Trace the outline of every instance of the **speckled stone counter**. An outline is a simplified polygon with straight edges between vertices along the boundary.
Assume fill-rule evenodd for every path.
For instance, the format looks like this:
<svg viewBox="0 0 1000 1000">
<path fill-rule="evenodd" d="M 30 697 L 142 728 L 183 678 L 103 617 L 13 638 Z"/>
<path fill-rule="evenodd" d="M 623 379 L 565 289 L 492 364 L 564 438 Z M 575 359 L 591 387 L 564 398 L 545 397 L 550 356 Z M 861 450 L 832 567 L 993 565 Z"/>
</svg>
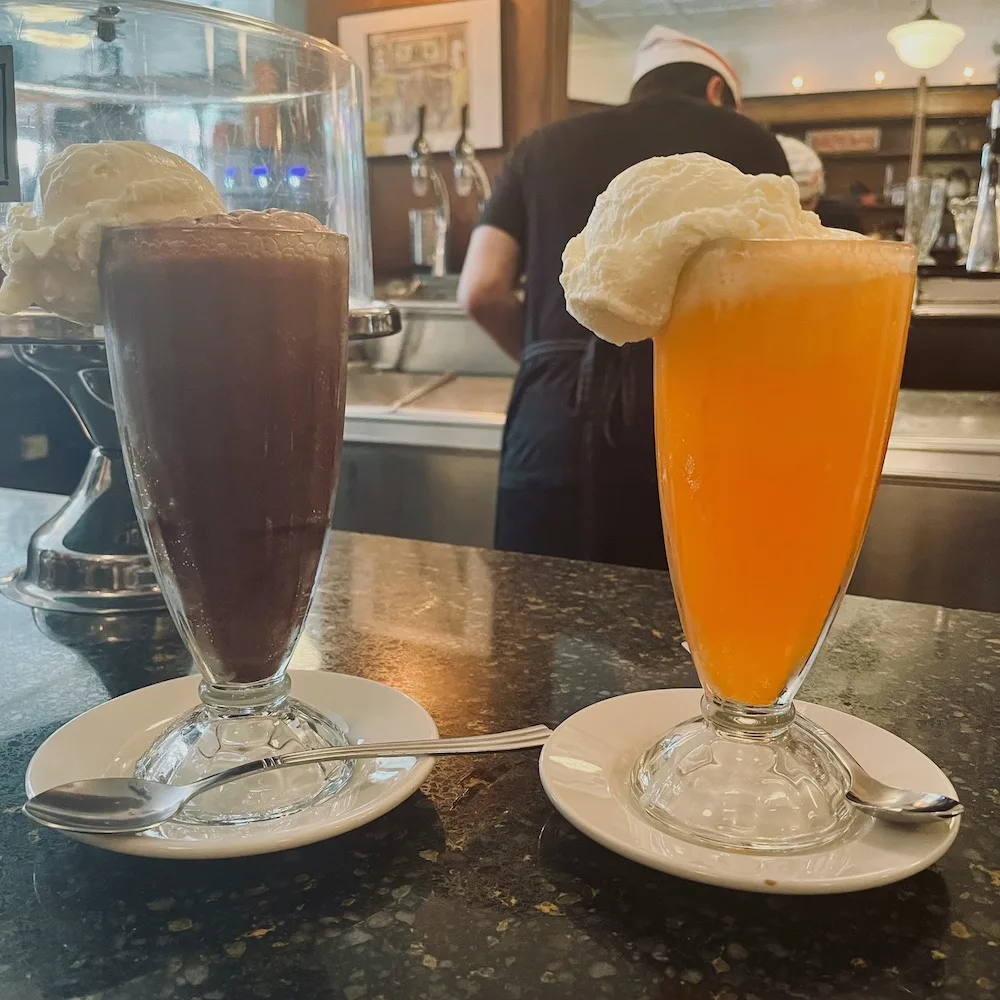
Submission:
<svg viewBox="0 0 1000 1000">
<path fill-rule="evenodd" d="M 955 847 L 936 867 L 902 884 L 851 896 L 805 899 L 752 896 L 686 883 L 637 866 L 587 841 L 554 813 L 538 784 L 536 752 L 441 760 L 421 792 L 389 815 L 342 838 L 284 854 L 223 862 L 164 862 L 114 856 L 35 828 L 19 814 L 24 770 L 33 749 L 62 722 L 112 696 L 190 669 L 168 620 L 144 617 L 33 616 L 30 610 L 0 599 L 0 1000 L 254 1000 L 361 1000 L 585 998 L 736 1000 L 784 998 L 986 998 L 1000 996 L 1000 617 L 849 598 L 806 689 L 809 699 L 839 707 L 892 729 L 934 757 L 951 776 L 970 809 Z M 658 574 L 357 535 L 339 535 L 331 546 L 321 591 L 296 665 L 357 673 L 400 688 L 424 703 L 445 735 L 559 721 L 596 699 L 657 686 L 691 686 L 696 680 L 678 640 L 679 625 L 666 578 Z M 0 491 L 0 570 L 21 561 L 28 534 L 54 506 L 52 498 Z"/>
</svg>

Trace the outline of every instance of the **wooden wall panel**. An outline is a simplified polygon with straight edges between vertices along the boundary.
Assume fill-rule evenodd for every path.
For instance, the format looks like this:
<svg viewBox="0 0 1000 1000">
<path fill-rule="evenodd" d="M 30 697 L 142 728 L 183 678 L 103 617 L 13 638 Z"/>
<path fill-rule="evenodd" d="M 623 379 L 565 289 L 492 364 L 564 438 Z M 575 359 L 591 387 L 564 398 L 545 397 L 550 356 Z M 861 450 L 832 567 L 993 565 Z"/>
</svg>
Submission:
<svg viewBox="0 0 1000 1000">
<path fill-rule="evenodd" d="M 504 150 L 482 151 L 480 157 L 491 178 L 499 171 L 507 150 L 544 123 L 565 117 L 570 0 L 501 0 Z M 408 210 L 421 204 L 411 193 L 408 164 L 404 157 L 380 157 L 369 160 L 373 248 L 376 276 L 406 273 L 410 264 Z M 311 34 L 337 42 L 337 18 L 349 14 L 421 5 L 431 0 L 308 0 L 308 29 Z M 448 256 L 449 270 L 459 271 L 477 213 L 472 199 L 458 199 L 452 185 L 451 162 L 446 152 L 437 156 L 439 169 L 448 183 L 452 196 L 453 221 Z"/>
<path fill-rule="evenodd" d="M 744 109 L 748 116 L 770 126 L 787 126 L 808 123 L 822 122 L 832 124 L 865 121 L 898 121 L 911 122 L 915 106 L 915 89 L 897 89 L 748 98 L 744 103 Z M 986 117 L 997 91 L 991 86 L 969 86 L 929 88 L 927 98 L 927 117 Z M 578 115 L 603 108 L 609 105 L 584 101 L 568 100 L 568 115 Z"/>
<path fill-rule="evenodd" d="M 855 92 L 791 95 L 747 99 L 744 104 L 747 115 L 772 126 L 792 125 L 803 122 L 821 121 L 831 123 L 864 121 L 911 120 L 915 109 L 916 89 L 889 89 Z M 967 85 L 969 86 L 929 88 L 927 95 L 927 117 L 955 117 L 987 115 L 996 90 L 991 86 Z"/>
</svg>

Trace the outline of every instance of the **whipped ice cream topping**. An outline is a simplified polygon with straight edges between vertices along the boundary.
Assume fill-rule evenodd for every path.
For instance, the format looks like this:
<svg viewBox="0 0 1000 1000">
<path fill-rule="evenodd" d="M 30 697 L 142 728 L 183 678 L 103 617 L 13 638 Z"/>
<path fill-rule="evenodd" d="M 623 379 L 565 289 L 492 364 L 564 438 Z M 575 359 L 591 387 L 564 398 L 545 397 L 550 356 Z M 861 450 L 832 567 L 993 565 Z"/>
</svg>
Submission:
<svg viewBox="0 0 1000 1000">
<path fill-rule="evenodd" d="M 272 208 L 263 211 L 249 210 L 240 210 L 224 213 L 211 214 L 192 219 L 179 218 L 171 220 L 171 224 L 183 227 L 202 228 L 208 227 L 307 232 L 333 232 L 309 214 Z"/>
<path fill-rule="evenodd" d="M 6 230 L 0 233 L 0 266 L 7 275 L 0 286 L 0 313 L 11 314 L 35 304 L 81 324 L 98 324 L 100 311 L 97 272 L 102 231 L 106 228 L 170 221 L 180 216 L 197 217 L 223 212 L 223 205 L 210 180 L 184 159 L 155 145 L 139 142 L 104 142 L 72 145 L 46 164 L 40 175 L 35 203 L 16 205 L 9 211 Z"/>
<path fill-rule="evenodd" d="M 598 199 L 583 231 L 565 246 L 561 278 L 569 314 L 598 336 L 618 345 L 653 338 L 669 320 L 677 283 L 686 261 L 705 243 L 718 239 L 862 238 L 855 234 L 823 227 L 817 215 L 801 210 L 798 186 L 793 178 L 770 175 L 749 176 L 731 165 L 701 152 L 648 159 L 622 172 Z"/>
<path fill-rule="evenodd" d="M 254 257 L 261 261 L 271 258 L 319 259 L 348 254 L 348 239 L 325 226 L 309 214 L 277 209 L 263 211 L 243 210 L 208 215 L 197 218 L 173 218 L 162 223 L 142 224 L 128 228 L 127 245 L 149 258 L 189 260 L 196 257 L 214 258 Z M 128 266 L 120 257 L 113 264 L 105 261 L 104 268 Z"/>
</svg>

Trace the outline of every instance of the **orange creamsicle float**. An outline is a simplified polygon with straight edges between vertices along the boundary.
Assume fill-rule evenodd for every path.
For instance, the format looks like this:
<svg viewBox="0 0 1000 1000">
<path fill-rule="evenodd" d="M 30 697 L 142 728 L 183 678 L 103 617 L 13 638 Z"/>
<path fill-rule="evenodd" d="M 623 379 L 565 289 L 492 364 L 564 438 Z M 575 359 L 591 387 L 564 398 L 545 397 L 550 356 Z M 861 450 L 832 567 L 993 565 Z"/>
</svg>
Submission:
<svg viewBox="0 0 1000 1000">
<path fill-rule="evenodd" d="M 570 312 L 584 325 L 615 344 L 653 338 L 656 459 L 669 566 L 680 615 L 706 698 L 705 715 L 692 734 L 691 752 L 732 731 L 770 733 L 804 743 L 791 703 L 835 613 L 858 555 L 879 480 L 898 390 L 916 267 L 914 248 L 824 228 L 815 215 L 801 210 L 794 180 L 772 176 L 750 177 L 706 154 L 687 154 L 643 162 L 620 175 L 598 202 L 585 230 L 566 247 L 562 279 Z M 648 812 L 698 839 L 739 847 L 712 804 L 693 806 L 712 815 L 688 823 L 686 810 L 668 805 L 692 772 L 671 770 L 683 749 L 660 744 L 640 761 L 635 780 Z M 775 826 L 776 846 L 833 839 L 847 820 L 835 775 L 816 774 L 816 793 L 830 806 L 824 819 Z M 743 848 L 766 848 L 765 840 L 742 831 Z M 806 772 L 822 771 L 812 750 Z"/>
</svg>

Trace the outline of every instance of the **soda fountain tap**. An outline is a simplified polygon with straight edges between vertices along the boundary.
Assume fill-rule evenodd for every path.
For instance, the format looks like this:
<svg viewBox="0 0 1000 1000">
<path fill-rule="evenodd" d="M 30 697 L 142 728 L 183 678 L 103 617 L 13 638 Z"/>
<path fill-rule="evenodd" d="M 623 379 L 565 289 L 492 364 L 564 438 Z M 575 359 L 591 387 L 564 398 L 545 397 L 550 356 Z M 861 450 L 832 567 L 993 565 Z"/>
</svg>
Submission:
<svg viewBox="0 0 1000 1000">
<path fill-rule="evenodd" d="M 990 141 L 983 146 L 976 213 L 966 265 L 968 272 L 1000 272 L 1000 177 L 1000 95 L 992 102 L 989 122 L 990 128 Z"/>
<path fill-rule="evenodd" d="M 450 204 L 448 191 L 442 176 L 434 164 L 432 152 L 424 134 L 425 130 L 426 106 L 421 105 L 418 110 L 418 131 L 408 153 L 413 194 L 421 198 L 426 197 L 433 190 L 435 201 L 435 224 L 432 275 L 439 278 L 446 275 L 446 258 L 447 236 L 450 223 Z"/>
<path fill-rule="evenodd" d="M 464 104 L 461 110 L 461 131 L 455 146 L 451 152 L 456 190 L 459 196 L 466 197 L 474 194 L 477 200 L 478 210 L 482 212 L 492 193 L 490 181 L 481 163 L 475 154 L 475 150 L 467 136 L 469 112 L 469 104 Z"/>
</svg>

